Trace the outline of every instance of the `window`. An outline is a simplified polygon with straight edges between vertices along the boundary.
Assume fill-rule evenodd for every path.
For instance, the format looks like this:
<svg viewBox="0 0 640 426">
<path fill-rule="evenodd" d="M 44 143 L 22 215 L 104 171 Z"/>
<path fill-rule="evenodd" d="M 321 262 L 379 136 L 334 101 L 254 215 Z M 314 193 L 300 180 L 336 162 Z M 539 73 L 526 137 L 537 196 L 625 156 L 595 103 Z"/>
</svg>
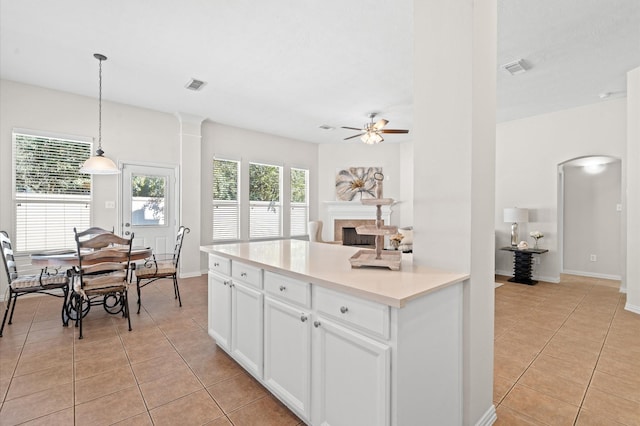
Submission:
<svg viewBox="0 0 640 426">
<path fill-rule="evenodd" d="M 256 238 L 282 237 L 282 222 L 281 197 L 282 167 L 278 166 L 266 165 L 254 163 L 250 163 L 249 168 L 249 211 L 250 224 L 249 235 L 251 239 Z"/>
<path fill-rule="evenodd" d="M 52 249 L 75 248 L 73 228 L 84 229 L 90 227 L 91 217 L 91 176 L 79 172 L 81 165 L 91 154 L 91 143 L 87 140 L 77 140 L 60 137 L 50 137 L 27 132 L 13 131 L 13 151 L 15 230 L 13 237 L 16 252 L 27 252 Z"/>
<path fill-rule="evenodd" d="M 232 240 L 239 239 L 240 216 L 239 199 L 239 172 L 240 166 L 238 161 L 234 161 L 218 159 L 213 159 L 213 240 Z"/>
<path fill-rule="evenodd" d="M 290 236 L 294 236 L 307 235 L 308 211 L 308 170 L 291 168 L 290 174 L 291 196 Z"/>
<path fill-rule="evenodd" d="M 166 197 L 166 177 L 162 176 L 145 175 L 133 174 L 131 178 L 131 210 L 131 226 L 152 226 L 165 225 L 165 213 L 164 209 Z"/>
</svg>

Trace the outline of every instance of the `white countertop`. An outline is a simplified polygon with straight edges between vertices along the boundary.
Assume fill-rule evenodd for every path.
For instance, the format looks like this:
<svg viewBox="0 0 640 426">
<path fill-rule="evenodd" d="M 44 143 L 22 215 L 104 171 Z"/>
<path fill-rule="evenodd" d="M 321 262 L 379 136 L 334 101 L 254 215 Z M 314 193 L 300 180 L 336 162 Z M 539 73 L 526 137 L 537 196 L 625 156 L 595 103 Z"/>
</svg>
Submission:
<svg viewBox="0 0 640 426">
<path fill-rule="evenodd" d="M 240 261 L 270 271 L 343 292 L 398 308 L 402 307 L 409 301 L 449 285 L 468 279 L 469 275 L 430 268 L 413 264 L 411 254 L 403 254 L 401 269 L 397 271 L 376 267 L 352 268 L 348 259 L 359 250 L 353 247 L 296 240 L 278 240 L 272 241 L 224 244 L 201 246 L 201 251 Z"/>
</svg>

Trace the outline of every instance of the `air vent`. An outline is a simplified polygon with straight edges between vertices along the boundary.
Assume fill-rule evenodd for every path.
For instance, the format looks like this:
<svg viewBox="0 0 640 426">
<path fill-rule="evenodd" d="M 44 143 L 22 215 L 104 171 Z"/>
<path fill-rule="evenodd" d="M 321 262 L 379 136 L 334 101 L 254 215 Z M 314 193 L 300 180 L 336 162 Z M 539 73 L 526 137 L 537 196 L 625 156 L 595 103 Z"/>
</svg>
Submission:
<svg viewBox="0 0 640 426">
<path fill-rule="evenodd" d="M 334 130 L 334 127 L 331 126 L 326 124 L 323 124 L 319 126 L 320 129 L 327 130 Z"/>
<path fill-rule="evenodd" d="M 527 71 L 529 67 L 523 59 L 520 59 L 506 64 L 503 64 L 501 67 L 511 74 L 511 75 L 515 75 L 523 73 Z"/>
<path fill-rule="evenodd" d="M 186 85 L 185 87 L 190 90 L 196 91 L 200 90 L 203 86 L 207 84 L 206 82 L 195 79 L 192 78 Z"/>
</svg>

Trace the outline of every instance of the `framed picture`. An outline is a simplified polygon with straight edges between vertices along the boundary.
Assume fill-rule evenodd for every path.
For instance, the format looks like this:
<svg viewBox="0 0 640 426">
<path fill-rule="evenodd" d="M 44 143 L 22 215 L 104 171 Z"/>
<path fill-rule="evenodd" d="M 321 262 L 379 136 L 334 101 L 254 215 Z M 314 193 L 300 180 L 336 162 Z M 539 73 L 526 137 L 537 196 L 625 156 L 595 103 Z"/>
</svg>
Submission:
<svg viewBox="0 0 640 426">
<path fill-rule="evenodd" d="M 381 197 L 383 180 L 376 180 L 376 173 L 378 177 L 382 175 L 382 167 L 351 167 L 347 169 L 338 170 L 335 183 L 336 191 L 336 199 L 342 201 L 351 201 L 355 200 L 376 198 L 376 184 L 380 186 L 380 195 Z"/>
</svg>

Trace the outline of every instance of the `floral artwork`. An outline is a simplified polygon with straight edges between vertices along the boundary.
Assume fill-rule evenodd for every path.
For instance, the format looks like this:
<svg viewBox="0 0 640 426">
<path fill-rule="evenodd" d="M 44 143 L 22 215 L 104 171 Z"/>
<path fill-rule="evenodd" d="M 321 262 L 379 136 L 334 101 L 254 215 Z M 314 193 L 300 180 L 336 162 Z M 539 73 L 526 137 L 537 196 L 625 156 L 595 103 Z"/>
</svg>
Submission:
<svg viewBox="0 0 640 426">
<path fill-rule="evenodd" d="M 382 173 L 382 167 L 350 167 L 350 168 L 338 171 L 336 178 L 336 196 L 337 200 L 346 201 L 365 199 L 376 198 L 376 184 L 375 173 Z M 382 186 L 382 180 L 377 183 Z"/>
</svg>

